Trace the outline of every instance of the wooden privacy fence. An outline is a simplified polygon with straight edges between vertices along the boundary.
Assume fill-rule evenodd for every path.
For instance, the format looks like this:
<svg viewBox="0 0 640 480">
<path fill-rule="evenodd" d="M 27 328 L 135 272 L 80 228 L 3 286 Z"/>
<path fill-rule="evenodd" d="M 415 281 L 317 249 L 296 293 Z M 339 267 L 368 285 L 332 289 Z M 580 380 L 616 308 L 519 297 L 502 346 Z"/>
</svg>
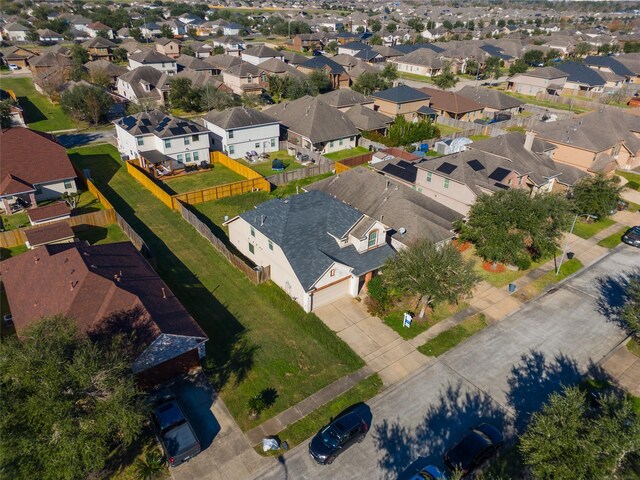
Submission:
<svg viewBox="0 0 640 480">
<path fill-rule="evenodd" d="M 369 152 L 364 154 L 353 157 L 347 158 L 335 163 L 339 163 L 343 165 L 351 168 L 365 164 L 367 164 L 371 159 L 373 155 L 373 152 Z M 339 173 L 337 167 L 336 169 L 336 173 Z"/>
<path fill-rule="evenodd" d="M 126 161 L 127 172 L 150 191 L 152 194 L 170 208 L 175 209 L 172 196 L 162 189 L 154 180 L 149 177 L 147 173 L 143 170 L 133 161 Z"/>
<path fill-rule="evenodd" d="M 151 251 L 140 235 L 125 221 L 123 217 L 114 210 L 117 223 L 123 231 L 127 236 L 133 245 L 149 260 L 153 259 L 154 257 Z"/>
<path fill-rule="evenodd" d="M 102 226 L 107 226 L 117 222 L 115 210 L 110 209 L 101 210 L 84 214 L 73 216 L 68 219 L 60 220 L 66 222 L 72 227 L 76 227 L 81 225 Z M 4 232 L 0 232 L 0 247 L 9 248 L 24 244 L 26 240 L 25 232 L 42 225 L 20 228 Z"/>
<path fill-rule="evenodd" d="M 84 179 L 86 185 L 89 192 L 93 194 L 103 206 L 107 209 L 115 209 L 112 205 L 89 179 Z"/>
<path fill-rule="evenodd" d="M 275 186 L 281 186 L 293 181 L 332 172 L 336 169 L 335 165 L 332 161 L 330 164 L 325 164 L 310 166 L 273 175 L 265 178 L 271 184 Z"/>
<path fill-rule="evenodd" d="M 262 175 L 248 167 L 232 159 L 223 153 L 218 151 L 215 151 L 210 153 L 211 162 L 215 164 L 215 163 L 219 163 L 239 174 L 245 178 L 250 179 L 256 179 L 263 178 Z"/>
<path fill-rule="evenodd" d="M 177 201 L 180 207 L 180 211 L 183 218 L 190 224 L 205 238 L 211 243 L 214 248 L 218 251 L 233 265 L 240 270 L 255 284 L 260 284 L 270 279 L 270 267 L 254 267 L 250 265 L 230 251 L 223 241 L 216 237 L 204 222 L 203 222 L 181 202 Z"/>
</svg>

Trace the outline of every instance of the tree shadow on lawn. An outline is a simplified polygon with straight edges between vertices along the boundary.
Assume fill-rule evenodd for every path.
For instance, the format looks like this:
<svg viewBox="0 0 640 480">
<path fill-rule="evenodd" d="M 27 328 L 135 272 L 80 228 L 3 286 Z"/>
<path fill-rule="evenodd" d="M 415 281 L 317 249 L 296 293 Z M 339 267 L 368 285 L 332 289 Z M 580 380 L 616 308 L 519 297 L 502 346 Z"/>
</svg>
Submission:
<svg viewBox="0 0 640 480">
<path fill-rule="evenodd" d="M 640 268 L 634 268 L 615 275 L 608 275 L 602 276 L 597 279 L 598 298 L 596 304 L 599 312 L 611 322 L 626 331 L 630 330 L 628 324 L 624 319 L 622 315 L 622 310 L 625 304 L 630 297 L 630 288 L 631 282 L 640 280 Z"/>
<path fill-rule="evenodd" d="M 561 391 L 565 386 L 574 385 L 580 381 L 583 375 L 575 360 L 563 355 L 559 355 L 549 359 L 541 352 L 533 350 L 523 355 L 519 363 L 512 366 L 510 375 L 507 381 L 509 389 L 506 393 L 507 404 L 505 409 L 491 397 L 468 383 L 449 384 L 442 389 L 437 400 L 427 407 L 423 420 L 413 430 L 401 424 L 399 419 L 393 422 L 386 420 L 374 427 L 377 448 L 383 454 L 378 463 L 386 478 L 404 480 L 409 478 L 426 465 L 432 464 L 443 469 L 443 454 L 464 437 L 468 429 L 483 423 L 490 423 L 503 433 L 506 445 L 512 444 L 523 431 L 534 412 L 539 411 L 552 393 Z M 588 371 L 591 377 L 611 383 L 610 377 L 598 366 L 591 365 Z"/>
<path fill-rule="evenodd" d="M 100 169 L 92 172 L 92 176 L 98 188 L 108 199 L 117 211 L 144 240 L 157 260 L 156 270 L 209 337 L 207 344 L 207 357 L 204 362 L 204 366 L 210 374 L 214 389 L 220 390 L 233 378 L 236 384 L 240 383 L 251 370 L 258 347 L 247 339 L 245 328 L 190 270 L 175 255 L 167 246 L 136 214 L 134 210 L 108 183 L 119 170 L 119 165 L 108 155 L 104 154 L 104 161 Z M 72 161 L 82 167 L 82 155 L 70 154 Z"/>
</svg>

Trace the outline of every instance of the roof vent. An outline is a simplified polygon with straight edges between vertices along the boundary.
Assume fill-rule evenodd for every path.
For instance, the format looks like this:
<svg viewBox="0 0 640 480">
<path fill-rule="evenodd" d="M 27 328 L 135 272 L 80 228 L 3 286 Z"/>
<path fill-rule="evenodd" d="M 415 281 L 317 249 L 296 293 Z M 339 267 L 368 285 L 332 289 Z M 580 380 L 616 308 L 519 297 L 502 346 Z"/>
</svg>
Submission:
<svg viewBox="0 0 640 480">
<path fill-rule="evenodd" d="M 165 289 L 163 286 L 161 289 L 162 291 L 163 299 L 166 299 L 167 298 L 166 294 Z"/>
</svg>

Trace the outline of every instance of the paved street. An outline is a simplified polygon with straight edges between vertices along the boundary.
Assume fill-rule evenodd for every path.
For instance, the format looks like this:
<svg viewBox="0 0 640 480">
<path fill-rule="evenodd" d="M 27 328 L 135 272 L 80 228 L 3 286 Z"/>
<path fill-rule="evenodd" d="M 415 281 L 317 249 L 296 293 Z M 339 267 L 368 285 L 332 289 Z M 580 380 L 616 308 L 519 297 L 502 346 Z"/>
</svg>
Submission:
<svg viewBox="0 0 640 480">
<path fill-rule="evenodd" d="M 556 390 L 564 383 L 572 383 L 590 367 L 602 360 L 624 340 L 625 335 L 600 312 L 599 298 L 616 299 L 615 291 L 609 288 L 603 298 L 600 291 L 602 279 L 640 266 L 640 256 L 637 249 L 623 246 L 548 294 L 528 304 L 508 318 L 493 324 L 463 344 L 389 389 L 370 403 L 373 419 L 371 431 L 363 443 L 355 446 L 329 466 L 319 467 L 309 458 L 306 441 L 279 460 L 273 459 L 270 467 L 257 473 L 253 478 L 270 479 L 354 479 L 405 478 L 408 465 L 420 466 L 428 462 L 440 465 L 443 451 L 458 440 L 467 427 L 486 420 L 509 431 L 523 425 L 530 412 L 537 410 L 550 392 Z"/>
<path fill-rule="evenodd" d="M 116 146 L 115 129 L 112 127 L 99 130 L 92 130 L 81 132 L 59 134 L 57 137 L 58 141 L 66 148 L 71 148 L 88 145 L 94 143 L 109 143 Z"/>
<path fill-rule="evenodd" d="M 469 86 L 467 85 L 476 86 L 481 85 L 488 82 L 497 84 L 506 82 L 509 76 L 503 76 L 498 79 L 476 80 L 460 78 L 457 84 L 452 88 L 448 90 L 453 91 L 457 91 L 461 90 L 465 86 Z M 397 81 L 398 83 L 402 83 L 408 86 L 416 88 L 426 87 L 437 88 L 435 85 L 428 83 L 409 79 L 405 78 L 399 78 Z"/>
</svg>

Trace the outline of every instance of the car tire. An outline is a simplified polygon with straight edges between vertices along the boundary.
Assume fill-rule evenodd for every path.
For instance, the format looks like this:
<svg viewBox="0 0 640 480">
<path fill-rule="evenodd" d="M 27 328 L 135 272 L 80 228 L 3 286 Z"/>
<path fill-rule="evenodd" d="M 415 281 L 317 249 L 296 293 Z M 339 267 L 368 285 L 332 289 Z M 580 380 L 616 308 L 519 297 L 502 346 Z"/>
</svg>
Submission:
<svg viewBox="0 0 640 480">
<path fill-rule="evenodd" d="M 328 465 L 332 464 L 335 459 L 335 456 L 331 456 L 327 458 L 325 462 L 325 465 Z"/>
<path fill-rule="evenodd" d="M 366 434 L 362 434 L 358 439 L 357 441 L 358 443 L 362 443 L 363 439 L 364 440 L 366 436 Z"/>
</svg>

